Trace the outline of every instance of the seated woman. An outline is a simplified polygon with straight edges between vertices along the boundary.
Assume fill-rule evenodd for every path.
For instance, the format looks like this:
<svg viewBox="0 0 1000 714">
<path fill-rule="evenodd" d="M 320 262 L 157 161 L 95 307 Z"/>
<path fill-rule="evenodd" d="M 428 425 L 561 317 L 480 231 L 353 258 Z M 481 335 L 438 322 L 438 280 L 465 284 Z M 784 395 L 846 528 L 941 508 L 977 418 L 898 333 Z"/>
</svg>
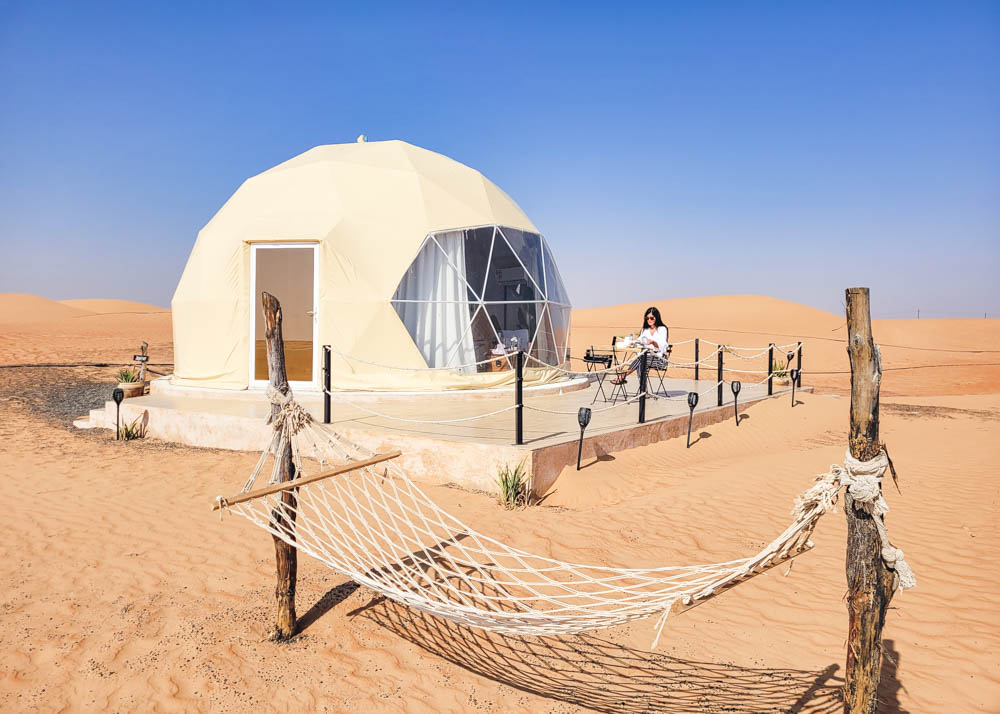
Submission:
<svg viewBox="0 0 1000 714">
<path fill-rule="evenodd" d="M 664 369 L 666 365 L 664 355 L 668 345 L 668 329 L 662 321 L 659 310 L 655 307 L 650 307 L 644 313 L 643 324 L 638 341 L 645 346 L 652 356 L 648 364 L 650 368 Z M 619 372 L 613 383 L 617 385 L 625 382 L 627 376 L 638 369 L 643 355 L 639 354 L 624 371 Z"/>
</svg>

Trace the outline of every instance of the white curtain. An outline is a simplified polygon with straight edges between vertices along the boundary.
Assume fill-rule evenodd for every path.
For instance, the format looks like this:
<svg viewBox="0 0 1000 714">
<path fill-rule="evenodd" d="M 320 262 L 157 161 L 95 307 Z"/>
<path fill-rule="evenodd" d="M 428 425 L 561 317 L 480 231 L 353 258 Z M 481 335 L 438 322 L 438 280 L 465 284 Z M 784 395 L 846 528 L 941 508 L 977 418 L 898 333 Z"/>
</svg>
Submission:
<svg viewBox="0 0 1000 714">
<path fill-rule="evenodd" d="M 456 230 L 437 234 L 427 242 L 416 260 L 404 277 L 395 297 L 399 300 L 417 300 L 421 302 L 395 303 L 405 325 L 430 367 L 438 367 L 473 364 L 476 360 L 473 339 L 470 328 L 471 316 L 465 279 L 465 252 L 464 231 Z M 464 372 L 476 372 L 475 366 L 460 370 Z"/>
</svg>

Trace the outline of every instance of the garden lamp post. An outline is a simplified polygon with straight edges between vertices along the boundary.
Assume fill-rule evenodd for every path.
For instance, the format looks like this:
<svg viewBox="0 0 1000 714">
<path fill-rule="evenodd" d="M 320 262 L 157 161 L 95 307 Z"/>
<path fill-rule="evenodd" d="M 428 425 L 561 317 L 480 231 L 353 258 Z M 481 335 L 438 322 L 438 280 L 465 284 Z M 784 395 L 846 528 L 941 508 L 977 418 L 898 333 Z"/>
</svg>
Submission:
<svg viewBox="0 0 1000 714">
<path fill-rule="evenodd" d="M 741 382 L 738 380 L 736 380 L 731 383 L 731 387 L 734 398 L 734 412 L 736 421 L 736 425 L 739 426 L 738 401 L 738 395 L 741 390 Z"/>
<path fill-rule="evenodd" d="M 689 419 L 689 423 L 687 435 L 687 448 L 690 448 L 690 436 L 693 418 L 693 412 L 697 405 L 699 398 L 698 392 L 689 392 L 687 396 L 687 402 L 690 410 Z"/>
<path fill-rule="evenodd" d="M 577 470 L 580 470 L 581 466 L 582 448 L 585 428 L 589 425 L 591 419 L 592 413 L 591 409 L 587 407 L 581 407 L 578 412 L 578 421 L 580 426 L 581 432 L 578 448 L 578 457 Z"/>
<path fill-rule="evenodd" d="M 124 391 L 120 388 L 115 388 L 112 395 L 113 399 L 116 404 L 116 440 L 120 440 L 120 405 L 124 398 Z"/>
</svg>

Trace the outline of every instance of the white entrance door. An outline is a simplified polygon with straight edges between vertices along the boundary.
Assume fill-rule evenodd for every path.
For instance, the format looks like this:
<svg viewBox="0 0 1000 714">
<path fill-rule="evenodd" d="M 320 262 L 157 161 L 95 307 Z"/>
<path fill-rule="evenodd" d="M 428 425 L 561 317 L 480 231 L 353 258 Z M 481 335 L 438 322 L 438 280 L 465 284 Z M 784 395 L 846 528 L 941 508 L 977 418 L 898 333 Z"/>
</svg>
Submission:
<svg viewBox="0 0 1000 714">
<path fill-rule="evenodd" d="M 292 389 L 309 390 L 318 388 L 319 355 L 317 348 L 317 274 L 316 245 L 301 243 L 269 243 L 251 245 L 251 297 L 253 306 L 250 329 L 252 334 L 250 361 L 251 387 L 264 388 L 269 380 L 265 341 L 265 330 L 261 294 L 267 292 L 275 296 L 281 305 L 283 336 L 287 376 Z"/>
</svg>

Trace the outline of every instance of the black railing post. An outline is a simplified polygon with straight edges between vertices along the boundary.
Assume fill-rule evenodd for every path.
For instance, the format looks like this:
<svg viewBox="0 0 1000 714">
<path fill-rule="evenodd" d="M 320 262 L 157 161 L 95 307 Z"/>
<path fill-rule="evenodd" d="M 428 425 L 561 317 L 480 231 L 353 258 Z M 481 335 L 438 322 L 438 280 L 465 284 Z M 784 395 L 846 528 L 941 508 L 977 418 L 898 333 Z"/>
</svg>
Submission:
<svg viewBox="0 0 1000 714">
<path fill-rule="evenodd" d="M 796 367 L 798 371 L 797 378 L 797 382 L 796 386 L 801 389 L 802 383 L 802 342 L 799 340 L 797 350 L 798 355 L 797 360 L 797 365 Z"/>
<path fill-rule="evenodd" d="M 324 412 L 323 419 L 325 424 L 331 423 L 331 397 L 330 393 L 331 387 L 331 345 L 323 345 L 323 368 Z"/>
<path fill-rule="evenodd" d="M 523 350 L 519 348 L 516 354 L 515 362 L 516 370 L 515 395 L 515 441 L 516 445 L 523 445 L 523 371 L 524 355 Z"/>
<path fill-rule="evenodd" d="M 649 353 L 644 351 L 641 356 L 639 368 L 639 412 L 638 423 L 641 424 L 645 423 L 646 392 L 647 384 L 647 361 Z"/>
<path fill-rule="evenodd" d="M 768 378 L 767 382 L 768 388 L 768 396 L 773 395 L 773 382 L 774 350 L 774 344 L 770 342 L 768 350 Z"/>
<path fill-rule="evenodd" d="M 694 377 L 696 382 L 699 378 L 699 369 L 700 365 L 699 348 L 699 339 L 695 337 L 694 342 L 695 370 Z"/>
<path fill-rule="evenodd" d="M 719 345 L 718 349 L 717 388 L 718 407 L 723 405 L 723 346 Z"/>
</svg>

